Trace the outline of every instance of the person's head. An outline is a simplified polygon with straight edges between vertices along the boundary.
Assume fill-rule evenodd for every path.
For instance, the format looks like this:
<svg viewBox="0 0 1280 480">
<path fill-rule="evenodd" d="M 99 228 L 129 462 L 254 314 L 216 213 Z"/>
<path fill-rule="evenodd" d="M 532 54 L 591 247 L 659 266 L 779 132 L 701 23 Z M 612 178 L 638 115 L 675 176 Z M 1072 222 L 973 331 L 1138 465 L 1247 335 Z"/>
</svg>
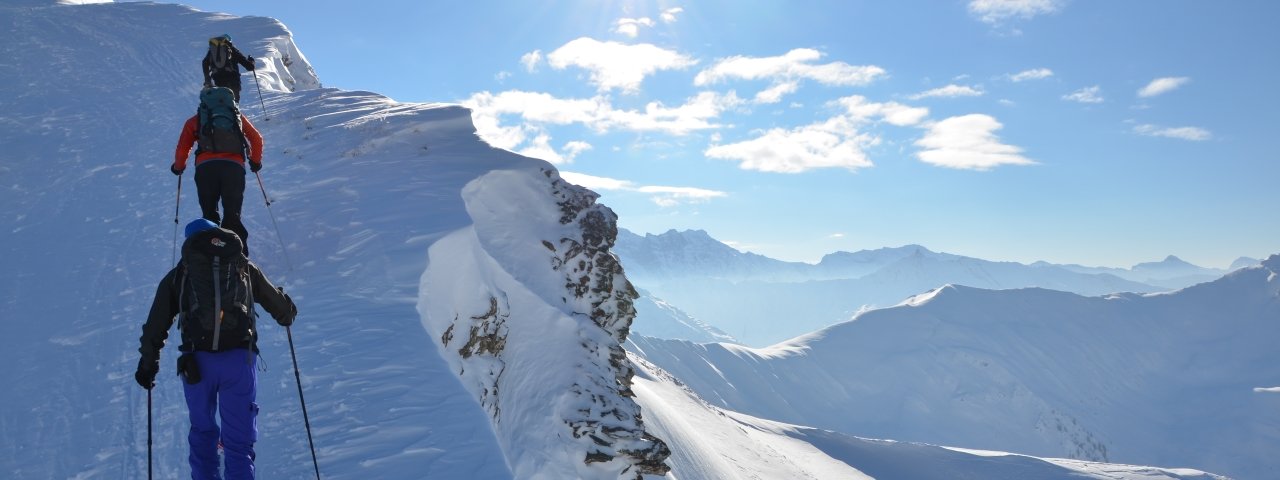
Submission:
<svg viewBox="0 0 1280 480">
<path fill-rule="evenodd" d="M 185 237 L 188 238 L 200 232 L 218 227 L 218 225 L 207 219 L 203 218 L 199 218 L 188 223 L 185 228 Z"/>
<path fill-rule="evenodd" d="M 209 40 L 210 45 L 216 45 L 224 42 L 227 43 L 231 43 L 231 36 L 225 33 L 219 36 L 211 37 Z"/>
</svg>

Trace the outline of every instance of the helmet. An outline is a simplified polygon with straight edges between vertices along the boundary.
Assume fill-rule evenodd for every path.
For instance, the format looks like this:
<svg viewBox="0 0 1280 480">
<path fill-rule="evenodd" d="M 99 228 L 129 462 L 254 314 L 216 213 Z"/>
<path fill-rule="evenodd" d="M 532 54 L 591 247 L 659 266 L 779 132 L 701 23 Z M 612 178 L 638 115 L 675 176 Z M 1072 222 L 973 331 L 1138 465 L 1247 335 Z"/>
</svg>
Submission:
<svg viewBox="0 0 1280 480">
<path fill-rule="evenodd" d="M 185 237 L 188 238 L 200 232 L 218 227 L 218 225 L 207 219 L 203 218 L 199 218 L 188 223 L 185 228 Z"/>
</svg>

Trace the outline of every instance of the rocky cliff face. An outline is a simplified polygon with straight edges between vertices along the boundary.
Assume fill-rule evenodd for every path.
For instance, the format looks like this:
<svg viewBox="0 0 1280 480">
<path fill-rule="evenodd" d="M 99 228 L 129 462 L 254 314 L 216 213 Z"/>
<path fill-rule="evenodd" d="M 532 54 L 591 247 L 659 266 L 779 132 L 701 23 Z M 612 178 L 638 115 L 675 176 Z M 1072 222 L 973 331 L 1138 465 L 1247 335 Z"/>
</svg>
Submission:
<svg viewBox="0 0 1280 480">
<path fill-rule="evenodd" d="M 634 465 L 637 478 L 642 474 L 664 475 L 670 469 L 663 463 L 670 451 L 663 441 L 645 432 L 638 405 L 632 399 L 631 382 L 635 372 L 622 347 L 636 313 L 634 301 L 639 295 L 626 277 L 616 256 L 610 251 L 617 236 L 616 215 L 608 208 L 595 203 L 597 194 L 554 178 L 552 182 L 552 191 L 562 212 L 560 224 L 578 226 L 582 234 L 577 238 L 563 237 L 555 244 L 543 239 L 543 245 L 553 252 L 551 267 L 564 275 L 564 287 L 580 307 L 584 307 L 591 322 L 606 333 L 611 341 L 601 345 L 581 344 L 591 361 L 586 366 L 596 373 L 585 376 L 574 391 L 580 396 L 591 395 L 590 407 L 577 410 L 578 416 L 566 420 L 576 438 L 589 438 L 594 445 L 584 459 L 586 463 L 620 460 Z M 603 390 L 611 395 L 589 393 Z M 543 170 L 550 179 L 553 173 Z"/>
<path fill-rule="evenodd" d="M 666 443 L 647 432 L 631 386 L 634 369 L 622 347 L 636 313 L 634 302 L 638 295 L 611 250 L 617 237 L 616 214 L 596 202 L 597 194 L 563 181 L 548 165 L 537 170 L 515 170 L 490 173 L 467 186 L 463 195 L 475 225 L 439 241 L 431 247 L 429 268 L 423 279 L 424 300 L 424 324 L 436 334 L 445 356 L 491 418 L 516 477 L 637 478 L 665 475 L 670 469 L 664 462 L 671 453 Z M 547 465 L 546 456 L 564 456 L 571 469 Z"/>
</svg>

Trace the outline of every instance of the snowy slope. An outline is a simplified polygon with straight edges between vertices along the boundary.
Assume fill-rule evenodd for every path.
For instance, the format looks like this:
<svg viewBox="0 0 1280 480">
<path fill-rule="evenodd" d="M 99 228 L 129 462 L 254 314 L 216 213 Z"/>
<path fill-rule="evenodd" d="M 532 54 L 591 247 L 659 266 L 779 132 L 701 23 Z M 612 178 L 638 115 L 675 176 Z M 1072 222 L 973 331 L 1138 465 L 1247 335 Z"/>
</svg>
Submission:
<svg viewBox="0 0 1280 480">
<path fill-rule="evenodd" d="M 1280 334 L 1280 256 L 1273 256 L 1258 267 L 1238 271 L 1216 281 L 1165 294 L 1087 297 L 1041 289 L 992 291 L 950 285 L 893 308 L 869 311 L 848 322 L 765 349 L 633 337 L 634 352 L 675 375 L 712 404 L 756 416 L 859 435 L 1097 461 L 1186 466 L 1244 478 L 1271 478 L 1280 470 L 1275 451 L 1280 445 L 1280 397 L 1263 388 L 1280 384 L 1280 363 L 1275 362 L 1275 343 Z"/>
<path fill-rule="evenodd" d="M 200 79 L 198 67 L 209 34 L 231 33 L 241 48 L 257 57 L 267 113 L 245 101 L 245 109 L 267 140 L 263 174 L 280 234 L 250 185 L 244 213 L 256 262 L 299 303 L 300 315 L 292 331 L 324 478 L 544 478 L 632 476 L 622 459 L 584 463 L 584 456 L 657 444 L 646 437 L 615 438 L 607 452 L 573 433 L 624 436 L 638 420 L 604 425 L 602 415 L 640 414 L 657 438 L 702 412 L 657 408 L 664 394 L 637 376 L 634 401 L 622 394 L 629 366 L 617 361 L 626 331 L 625 278 L 610 268 L 595 227 L 613 228 L 612 221 L 590 193 L 558 184 L 551 165 L 492 148 L 478 140 L 468 111 L 455 105 L 400 104 L 374 93 L 325 89 L 283 25 L 272 19 L 209 14 L 178 6 L 141 3 L 66 6 L 30 1 L 0 5 L 0 23 L 10 35 L 0 51 L 0 83 L 22 87 L 0 90 L 0 181 L 0 249 L 6 256 L 9 275 L 0 276 L 0 319 L 13 341 L 3 350 L 0 475 L 5 478 L 142 478 L 146 469 L 146 395 L 133 381 L 138 335 L 158 279 L 172 266 L 176 178 L 166 172 L 180 125 L 194 110 Z M 258 459 L 260 478 L 307 478 L 313 474 L 284 332 L 267 321 L 262 327 Z M 804 478 L 821 449 L 844 443 L 768 426 L 775 434 L 752 436 L 762 452 L 785 452 L 792 468 L 771 462 L 778 455 L 743 457 L 739 463 L 707 465 L 680 452 L 666 461 L 683 478 Z M 156 478 L 186 478 L 186 411 L 173 369 L 174 342 L 169 343 L 154 393 Z M 570 224 L 501 213 L 515 197 L 543 207 L 570 205 Z M 436 308 L 470 313 L 476 330 L 448 338 L 435 328 L 456 321 Z M 565 281 L 580 257 L 593 268 L 582 297 L 571 297 Z M 185 175 L 178 218 L 183 221 L 198 216 L 190 175 Z M 503 383 L 486 384 L 485 374 L 510 359 Z M 492 302 L 482 294 L 502 290 L 508 302 Z M 849 470 L 825 459 L 821 472 Z M 495 397 L 485 397 L 485 385 L 504 387 Z M 503 348 L 487 339 L 505 330 Z M 570 254 L 573 241 L 592 247 Z M 245 95 L 257 95 L 247 75 Z M 577 384 L 591 395 L 564 390 Z M 504 327 L 485 320 L 511 319 Z"/>
<path fill-rule="evenodd" d="M 918 444 L 859 438 L 834 432 L 775 422 L 715 407 L 699 397 L 667 372 L 640 358 L 633 357 L 638 371 L 635 382 L 638 400 L 650 417 L 651 429 L 669 442 L 673 449 L 672 473 L 679 478 L 749 479 L 865 479 L 958 480 L 1145 479 L 1209 479 L 1221 478 L 1192 469 L 1163 469 L 1057 459 L 1043 459 L 999 452 L 965 450 Z"/>
<path fill-rule="evenodd" d="M 293 330 L 322 470 L 328 478 L 403 478 L 417 476 L 502 478 L 511 475 L 486 417 L 436 352 L 416 312 L 417 287 L 431 240 L 470 223 L 459 194 L 464 184 L 492 169 L 531 161 L 493 150 L 476 139 L 467 110 L 452 106 L 404 105 L 374 94 L 323 89 L 283 25 L 268 18 L 236 18 L 168 5 L 131 3 L 77 6 L 0 6 L 0 23 L 6 32 L 0 81 L 9 86 L 0 93 L 0 143 L 6 146 L 0 166 L 0 212 L 4 233 L 0 240 L 11 273 L 0 278 L 0 312 L 13 344 L 6 348 L 0 433 L 6 445 L 0 459 L 0 475 L 9 478 L 142 478 L 146 467 L 146 395 L 132 380 L 140 329 L 159 279 L 170 269 L 176 177 L 166 173 L 181 124 L 194 110 L 201 79 L 198 66 L 210 34 L 229 33 L 259 61 L 263 92 L 272 119 L 267 120 L 254 101 L 245 107 L 268 141 L 262 174 L 294 269 L 288 268 L 256 185 L 246 191 L 245 214 L 255 261 L 299 302 L 300 316 Z M 285 336 L 275 325 L 264 325 L 260 344 L 267 369 L 260 376 L 258 465 L 263 478 L 304 478 L 312 471 Z M 186 411 L 173 370 L 173 343 L 164 353 L 155 399 L 156 471 L 159 479 L 186 477 Z M 181 221 L 199 216 L 189 171 L 182 191 Z M 247 75 L 247 95 L 257 96 Z"/>
<path fill-rule="evenodd" d="M 697 319 L 675 306 L 642 289 L 637 289 L 641 296 L 635 302 L 637 315 L 632 327 L 633 333 L 661 338 L 687 340 L 697 342 L 726 342 L 737 343 L 736 339 L 730 335 Z"/>
</svg>

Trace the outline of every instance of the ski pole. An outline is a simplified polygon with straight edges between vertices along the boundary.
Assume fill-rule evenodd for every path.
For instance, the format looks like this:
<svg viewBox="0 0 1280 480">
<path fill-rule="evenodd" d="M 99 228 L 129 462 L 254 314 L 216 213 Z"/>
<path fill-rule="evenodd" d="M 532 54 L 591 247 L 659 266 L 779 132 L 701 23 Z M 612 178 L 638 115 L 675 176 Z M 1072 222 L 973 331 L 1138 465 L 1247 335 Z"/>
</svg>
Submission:
<svg viewBox="0 0 1280 480">
<path fill-rule="evenodd" d="M 175 224 L 173 237 L 172 248 L 173 253 L 171 262 L 176 265 L 176 240 L 179 222 L 179 211 L 182 182 L 182 176 L 180 173 L 178 177 L 177 196 L 175 203 L 175 209 L 174 224 Z"/>
<path fill-rule="evenodd" d="M 284 243 L 273 212 L 271 209 L 271 201 L 267 195 L 260 175 L 258 172 L 254 172 L 263 195 L 265 204 L 273 223 L 273 225 L 277 233 L 277 237 L 282 249 L 282 253 L 286 262 L 288 269 L 292 272 L 292 266 Z"/>
<path fill-rule="evenodd" d="M 265 121 L 269 121 L 269 116 L 267 116 L 267 112 L 265 109 L 265 105 L 263 101 L 260 86 L 257 74 L 255 70 L 253 77 L 255 81 L 255 85 L 259 98 L 260 102 L 260 106 L 262 109 Z"/>
<path fill-rule="evenodd" d="M 152 394 L 151 389 L 147 389 L 148 413 L 148 441 L 148 479 L 152 479 L 152 402 Z"/>
<path fill-rule="evenodd" d="M 312 438 L 312 434 L 302 389 L 297 360 L 291 333 L 291 326 L 285 326 L 295 373 L 295 379 L 297 384 L 303 416 L 314 466 L 317 480 L 321 479 L 318 467 L 318 463 Z"/>
</svg>

